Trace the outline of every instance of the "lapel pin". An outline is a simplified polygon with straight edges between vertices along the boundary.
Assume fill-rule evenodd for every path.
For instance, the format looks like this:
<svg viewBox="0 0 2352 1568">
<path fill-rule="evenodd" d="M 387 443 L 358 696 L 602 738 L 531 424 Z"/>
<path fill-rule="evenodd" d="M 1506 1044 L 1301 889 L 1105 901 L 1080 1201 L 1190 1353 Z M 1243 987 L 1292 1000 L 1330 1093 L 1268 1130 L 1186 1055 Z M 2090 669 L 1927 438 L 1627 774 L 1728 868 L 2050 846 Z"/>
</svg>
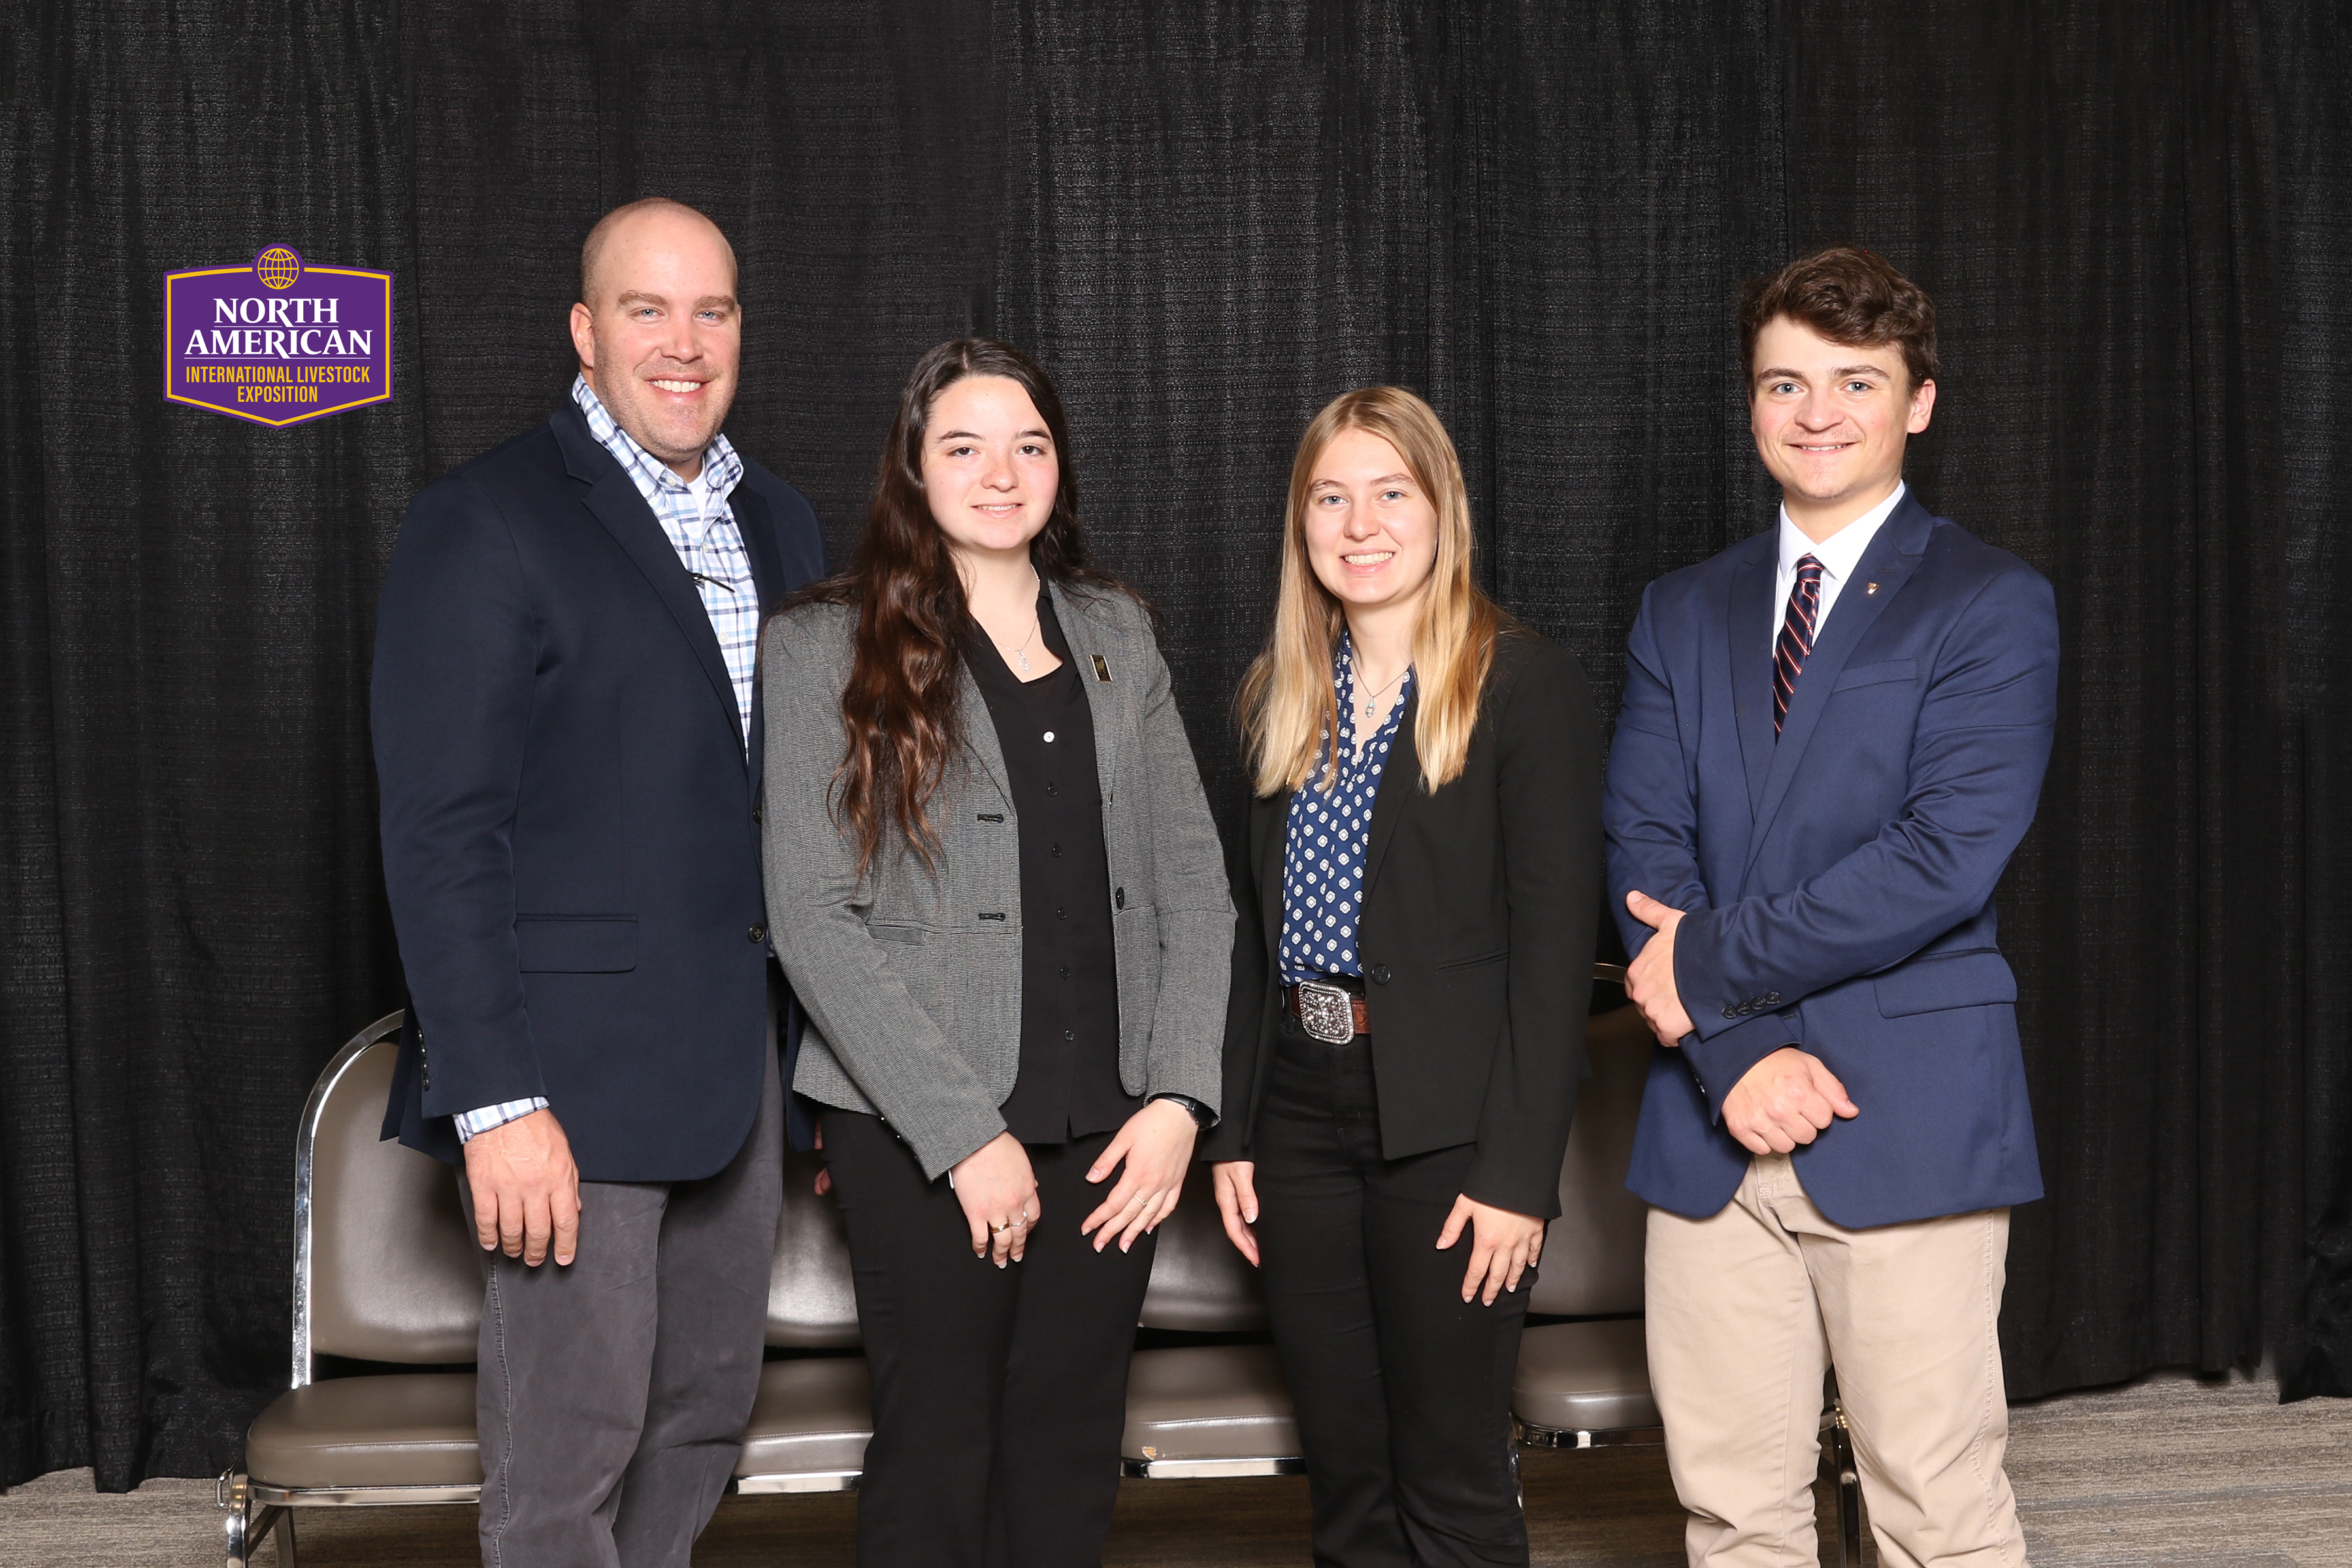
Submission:
<svg viewBox="0 0 2352 1568">
<path fill-rule="evenodd" d="M 1097 680 L 1101 683 L 1109 683 L 1112 679 L 1105 657 L 1099 653 L 1089 656 Z"/>
<path fill-rule="evenodd" d="M 1879 584 L 1875 582 L 1868 582 L 1866 585 L 1866 595 L 1874 595 L 1878 592 Z"/>
</svg>

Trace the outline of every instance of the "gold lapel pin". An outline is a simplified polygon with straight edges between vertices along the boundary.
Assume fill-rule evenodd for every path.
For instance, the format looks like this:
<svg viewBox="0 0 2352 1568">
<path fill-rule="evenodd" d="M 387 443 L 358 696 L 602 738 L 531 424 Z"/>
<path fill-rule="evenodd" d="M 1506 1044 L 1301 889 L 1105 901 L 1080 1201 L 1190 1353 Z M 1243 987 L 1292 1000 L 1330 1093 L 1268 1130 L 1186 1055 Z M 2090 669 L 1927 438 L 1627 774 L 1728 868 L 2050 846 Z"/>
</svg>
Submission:
<svg viewBox="0 0 2352 1568">
<path fill-rule="evenodd" d="M 1089 656 L 1097 681 L 1101 683 L 1109 683 L 1112 679 L 1104 655 L 1097 653 Z"/>
<path fill-rule="evenodd" d="M 1879 584 L 1875 582 L 1868 582 L 1866 585 L 1866 595 L 1874 595 L 1878 590 Z"/>
</svg>

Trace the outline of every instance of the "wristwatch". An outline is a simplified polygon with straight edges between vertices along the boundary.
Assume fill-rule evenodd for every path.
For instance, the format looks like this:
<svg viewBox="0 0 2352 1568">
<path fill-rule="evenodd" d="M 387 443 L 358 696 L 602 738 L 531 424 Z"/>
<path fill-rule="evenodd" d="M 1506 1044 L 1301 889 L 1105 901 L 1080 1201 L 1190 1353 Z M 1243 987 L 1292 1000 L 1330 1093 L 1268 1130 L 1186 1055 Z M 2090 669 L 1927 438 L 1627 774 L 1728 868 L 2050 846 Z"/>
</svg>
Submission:
<svg viewBox="0 0 2352 1568">
<path fill-rule="evenodd" d="M 1217 1113 L 1202 1101 L 1191 1096 L 1174 1092 L 1162 1092 L 1150 1097 L 1153 1101 L 1165 1100 L 1176 1103 L 1192 1118 L 1198 1131 L 1206 1131 L 1214 1126 L 1219 1119 Z"/>
</svg>

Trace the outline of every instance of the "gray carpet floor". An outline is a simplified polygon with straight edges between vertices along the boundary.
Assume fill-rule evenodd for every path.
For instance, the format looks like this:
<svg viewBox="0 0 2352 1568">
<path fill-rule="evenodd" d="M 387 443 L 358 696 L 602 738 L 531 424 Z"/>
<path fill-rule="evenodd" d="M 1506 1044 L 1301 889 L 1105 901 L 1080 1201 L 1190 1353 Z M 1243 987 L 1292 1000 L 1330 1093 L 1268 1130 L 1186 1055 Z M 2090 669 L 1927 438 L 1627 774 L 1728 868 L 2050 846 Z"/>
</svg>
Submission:
<svg viewBox="0 0 2352 1568">
<path fill-rule="evenodd" d="M 2157 1378 L 2130 1386 L 2020 1405 L 2014 1413 L 2010 1469 L 2020 1497 L 2034 1568 L 2352 1568 L 2352 1402 L 2316 1400 L 2282 1408 L 2270 1383 Z M 0 1563 L 50 1568 L 161 1568 L 219 1563 L 221 1536 L 209 1481 L 154 1480 L 128 1495 L 93 1494 L 89 1471 L 52 1474 L 0 1496 Z M 1541 1568 L 1679 1568 L 1680 1519 L 1659 1447 L 1527 1454 L 1522 1468 L 1536 1563 Z M 1106 1568 L 1286 1568 L 1307 1563 L 1304 1479 L 1125 1482 Z M 856 1500 L 852 1496 L 733 1499 L 724 1503 L 696 1552 L 698 1568 L 851 1568 Z M 299 1555 L 306 1568 L 458 1568 L 476 1561 L 471 1509 L 313 1510 L 301 1517 Z M 276 1564 L 275 1549 L 263 1549 L 256 1568 Z M 1824 1542 L 1833 1540 L 1824 1490 Z"/>
</svg>

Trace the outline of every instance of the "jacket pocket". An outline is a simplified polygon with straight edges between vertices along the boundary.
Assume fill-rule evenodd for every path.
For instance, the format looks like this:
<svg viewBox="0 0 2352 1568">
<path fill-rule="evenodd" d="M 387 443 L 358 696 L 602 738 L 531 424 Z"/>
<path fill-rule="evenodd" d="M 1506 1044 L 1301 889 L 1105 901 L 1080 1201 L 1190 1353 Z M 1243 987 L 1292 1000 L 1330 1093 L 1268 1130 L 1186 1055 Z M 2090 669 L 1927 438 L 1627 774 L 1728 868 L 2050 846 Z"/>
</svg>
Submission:
<svg viewBox="0 0 2352 1568">
<path fill-rule="evenodd" d="M 1499 962 L 1508 957 L 1509 950 L 1507 946 L 1467 956 L 1439 961 L 1433 967 L 1439 971 L 1455 970 Z"/>
<path fill-rule="evenodd" d="M 868 936 L 877 941 L 905 945 L 923 945 L 928 935 L 921 929 L 910 926 L 878 923 L 874 923 L 867 926 Z"/>
<path fill-rule="evenodd" d="M 1984 949 L 1916 959 L 1874 978 L 1876 998 L 1882 1016 L 1895 1017 L 1959 1007 L 2014 1003 L 2018 994 L 2014 975 L 2003 956 L 1997 950 Z"/>
<path fill-rule="evenodd" d="M 1884 682 L 1914 680 L 1916 677 L 1916 659 L 1904 658 L 1868 665 L 1849 668 L 1842 672 L 1832 689 L 1833 692 Z"/>
<path fill-rule="evenodd" d="M 634 970 L 637 961 L 638 922 L 635 916 L 519 915 L 515 922 L 520 970 L 525 973 L 619 973 Z"/>
</svg>

